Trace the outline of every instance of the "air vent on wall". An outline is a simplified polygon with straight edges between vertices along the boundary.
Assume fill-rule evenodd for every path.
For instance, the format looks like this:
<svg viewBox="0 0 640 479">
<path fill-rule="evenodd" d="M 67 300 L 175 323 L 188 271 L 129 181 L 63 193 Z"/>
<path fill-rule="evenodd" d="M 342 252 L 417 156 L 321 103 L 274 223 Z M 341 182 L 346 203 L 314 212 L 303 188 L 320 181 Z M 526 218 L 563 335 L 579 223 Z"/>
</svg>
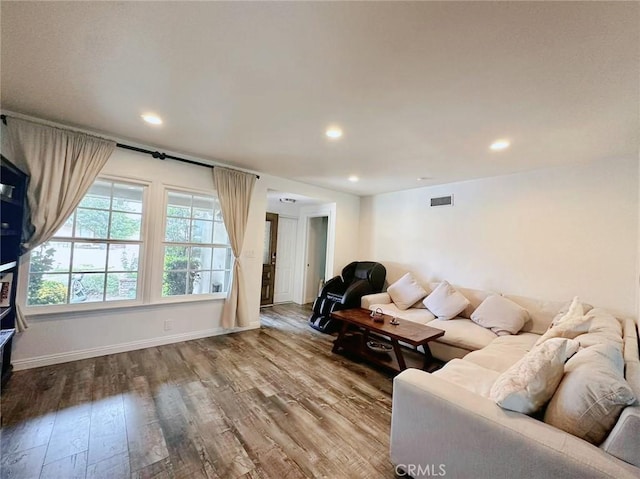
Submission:
<svg viewBox="0 0 640 479">
<path fill-rule="evenodd" d="M 447 196 L 431 198 L 430 201 L 430 205 L 431 207 L 442 206 L 453 206 L 453 195 L 449 195 Z"/>
</svg>

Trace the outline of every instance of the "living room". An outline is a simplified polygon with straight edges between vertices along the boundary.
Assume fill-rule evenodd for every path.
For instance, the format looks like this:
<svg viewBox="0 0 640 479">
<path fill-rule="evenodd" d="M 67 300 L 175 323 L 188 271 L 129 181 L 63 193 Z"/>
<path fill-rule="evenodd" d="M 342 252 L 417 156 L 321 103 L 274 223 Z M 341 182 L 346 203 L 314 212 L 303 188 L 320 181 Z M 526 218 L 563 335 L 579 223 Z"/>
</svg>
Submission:
<svg viewBox="0 0 640 479">
<path fill-rule="evenodd" d="M 361 407 L 365 423 L 345 439 L 345 455 L 358 453 L 358 443 L 373 433 L 371 455 L 358 456 L 349 470 L 349 460 L 289 431 L 292 442 L 284 446 L 262 420 L 256 428 L 273 439 L 281 455 L 267 474 L 258 454 L 243 453 L 243 468 L 224 470 L 235 454 L 211 450 L 213 439 L 198 431 L 214 467 L 195 470 L 181 463 L 169 437 L 178 437 L 181 423 L 161 424 L 163 453 L 139 461 L 130 441 L 125 469 L 110 475 L 234 477 L 291 473 L 292 477 L 394 477 L 388 457 L 392 378 L 366 364 L 331 358 L 331 336 L 313 332 L 305 322 L 304 263 L 299 235 L 293 303 L 260 309 L 266 216 L 271 192 L 285 192 L 291 197 L 310 198 L 327 207 L 326 281 L 353 261 L 377 261 L 385 266 L 388 286 L 410 271 L 421 284 L 447 280 L 453 285 L 560 302 L 581 299 L 625 319 L 639 317 L 640 224 L 638 3 L 406 2 L 381 3 L 205 2 L 199 4 L 115 2 L 40 3 L 2 1 L 2 154 L 11 161 L 8 128 L 21 121 L 88 135 L 206 165 L 157 158 L 129 148 L 115 147 L 99 173 L 98 180 L 142 189 L 139 238 L 128 241 L 127 251 L 138 251 L 134 298 L 108 303 L 108 267 L 102 301 L 71 300 L 72 287 L 89 283 L 92 272 L 76 279 L 73 261 L 59 247 L 55 262 L 68 261 L 65 304 L 38 304 L 31 296 L 29 255 L 19 260 L 16 304 L 22 308 L 28 328 L 13 337 L 11 361 L 15 372 L 3 391 L 3 432 L 12 437 L 5 425 L 36 424 L 51 437 L 55 427 L 15 401 L 41 398 L 43 411 L 62 410 L 53 392 L 65 395 L 76 372 L 88 366 L 103 383 L 92 383 L 87 401 L 127 395 L 109 382 L 109 366 L 120 380 L 144 368 L 135 360 L 157 361 L 158 373 L 147 396 L 161 411 L 161 382 L 179 383 L 184 372 L 172 362 L 180 358 L 211 364 L 210 350 L 229 348 L 230 359 L 202 383 L 219 381 L 242 392 L 258 390 L 300 424 L 311 424 L 294 402 L 299 387 L 313 404 L 312 389 L 327 395 L 326 404 L 305 407 L 327 424 L 326 440 L 348 435 L 346 425 L 320 411 L 341 403 L 350 422 Z M 175 295 L 166 292 L 166 194 L 215 195 L 214 175 L 225 166 L 254 176 L 243 243 L 235 255 L 228 244 L 221 288 Z M 48 457 L 45 443 L 14 437 L 3 441 L 3 469 L 9 477 L 56 477 L 52 464 L 73 456 L 83 460 L 85 477 L 98 477 L 107 453 L 96 457 L 89 447 Z M 238 294 L 242 320 L 223 325 L 223 312 L 232 277 L 234 255 L 243 271 Z M 311 361 L 315 354 L 323 368 L 345 368 L 344 378 L 326 379 L 321 371 L 290 371 L 291 389 L 275 369 Z M 247 395 L 235 411 L 224 406 L 226 420 L 248 427 L 242 420 L 256 397 Z M 26 450 L 33 452 L 17 470 L 8 467 Z M 151 112 L 161 118 L 161 125 L 146 124 L 140 117 Z M 262 336 L 247 336 L 246 344 L 236 338 L 261 332 L 279 342 L 264 344 Z M 200 399 L 205 394 L 191 377 L 188 390 Z M 431 206 L 432 199 L 451 197 L 449 206 Z M 243 351 L 264 347 L 242 363 Z M 30 396 L 19 396 L 15 388 L 29 385 Z M 504 149 L 490 148 L 497 140 L 510 140 Z M 58 233 L 58 244 L 79 242 Z M 350 381 L 356 383 L 353 402 L 348 402 Z M 99 250 L 84 245 L 79 251 L 88 256 Z M 170 349 L 187 340 L 187 350 Z M 40 398 L 38 388 L 53 389 Z"/>
</svg>

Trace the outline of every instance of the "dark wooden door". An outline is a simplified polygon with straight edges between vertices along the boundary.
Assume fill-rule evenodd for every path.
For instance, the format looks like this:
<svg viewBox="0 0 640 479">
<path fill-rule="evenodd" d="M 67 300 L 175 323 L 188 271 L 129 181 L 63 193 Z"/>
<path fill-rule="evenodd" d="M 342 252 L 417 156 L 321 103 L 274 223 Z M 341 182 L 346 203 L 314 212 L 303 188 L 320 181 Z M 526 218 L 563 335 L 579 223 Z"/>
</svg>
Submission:
<svg viewBox="0 0 640 479">
<path fill-rule="evenodd" d="M 267 213 L 265 225 L 265 242 L 263 256 L 263 266 L 261 296 L 261 305 L 268 305 L 273 304 L 273 300 L 275 280 L 276 256 L 278 221 L 278 214 Z"/>
</svg>

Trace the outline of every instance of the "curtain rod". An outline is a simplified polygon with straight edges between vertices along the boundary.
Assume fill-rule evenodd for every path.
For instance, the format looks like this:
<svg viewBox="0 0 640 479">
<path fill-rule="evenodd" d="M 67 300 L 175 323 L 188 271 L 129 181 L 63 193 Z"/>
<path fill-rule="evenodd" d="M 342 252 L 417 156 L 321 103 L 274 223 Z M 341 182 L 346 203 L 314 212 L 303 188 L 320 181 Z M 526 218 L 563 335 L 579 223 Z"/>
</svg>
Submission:
<svg viewBox="0 0 640 479">
<path fill-rule="evenodd" d="M 151 155 L 153 158 L 163 160 L 168 159 L 194 165 L 212 168 L 216 166 L 192 160 L 182 158 L 167 154 L 162 152 L 149 150 L 142 148 L 121 143 L 116 143 L 117 147 Z M 7 125 L 7 115 L 1 114 L 0 119 L 3 124 Z M 261 179 L 259 175 L 255 175 L 257 179 Z"/>
</svg>

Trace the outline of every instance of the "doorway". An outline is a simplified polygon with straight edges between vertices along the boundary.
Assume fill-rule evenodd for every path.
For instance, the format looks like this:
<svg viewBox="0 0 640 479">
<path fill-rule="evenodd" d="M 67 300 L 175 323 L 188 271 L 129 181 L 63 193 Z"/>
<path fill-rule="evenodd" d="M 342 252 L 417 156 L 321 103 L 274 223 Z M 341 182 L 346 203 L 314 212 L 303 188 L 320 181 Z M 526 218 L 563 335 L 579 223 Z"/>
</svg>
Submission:
<svg viewBox="0 0 640 479">
<path fill-rule="evenodd" d="M 327 250 L 328 228 L 328 216 L 319 216 L 308 218 L 307 237 L 307 245 L 306 266 L 305 281 L 304 302 L 309 303 L 315 300 L 321 287 L 325 281 Z"/>
<path fill-rule="evenodd" d="M 266 213 L 263 258 L 262 284 L 261 291 L 261 306 L 272 305 L 274 301 L 274 291 L 277 251 L 278 221 L 278 215 L 273 213 Z"/>
</svg>

